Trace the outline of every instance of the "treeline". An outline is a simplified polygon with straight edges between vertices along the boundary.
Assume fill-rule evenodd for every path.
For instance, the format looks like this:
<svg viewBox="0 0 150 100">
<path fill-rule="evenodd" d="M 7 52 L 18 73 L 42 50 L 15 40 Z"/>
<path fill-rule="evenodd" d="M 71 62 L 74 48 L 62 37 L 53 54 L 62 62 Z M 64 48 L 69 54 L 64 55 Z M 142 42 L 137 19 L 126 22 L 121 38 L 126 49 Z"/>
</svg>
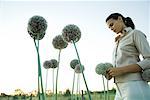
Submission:
<svg viewBox="0 0 150 100">
<path fill-rule="evenodd" d="M 6 93 L 1 93 L 0 96 L 0 100 L 37 100 L 38 95 L 37 97 L 37 95 L 31 95 L 33 94 L 28 95 L 24 94 L 10 95 L 4 94 Z M 58 94 L 58 98 L 63 98 L 63 100 L 70 100 L 70 98 L 72 95 L 71 96 L 71 92 L 68 88 L 64 93 L 60 93 Z M 90 91 L 90 93 L 93 99 L 94 98 L 103 98 L 104 92 L 105 91 Z M 80 94 L 74 94 L 75 97 L 84 98 L 88 98 L 87 93 L 87 91 L 85 91 L 81 90 Z M 110 96 L 113 96 L 110 98 L 114 98 L 114 96 L 116 91 L 114 88 L 110 90 L 108 90 Z M 55 94 L 49 94 L 51 95 L 47 94 L 46 93 L 47 100 L 49 98 L 50 99 L 55 98 Z M 85 99 L 83 100 L 87 100 L 89 99 Z"/>
</svg>

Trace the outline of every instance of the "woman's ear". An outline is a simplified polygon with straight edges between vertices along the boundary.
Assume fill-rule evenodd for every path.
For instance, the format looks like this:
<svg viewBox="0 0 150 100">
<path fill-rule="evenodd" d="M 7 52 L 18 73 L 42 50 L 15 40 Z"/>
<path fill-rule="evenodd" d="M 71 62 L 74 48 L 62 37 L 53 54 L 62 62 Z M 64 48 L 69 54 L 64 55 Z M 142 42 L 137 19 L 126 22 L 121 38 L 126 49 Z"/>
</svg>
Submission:
<svg viewBox="0 0 150 100">
<path fill-rule="evenodd" d="M 118 20 L 121 21 L 123 21 L 121 16 L 118 16 Z"/>
</svg>

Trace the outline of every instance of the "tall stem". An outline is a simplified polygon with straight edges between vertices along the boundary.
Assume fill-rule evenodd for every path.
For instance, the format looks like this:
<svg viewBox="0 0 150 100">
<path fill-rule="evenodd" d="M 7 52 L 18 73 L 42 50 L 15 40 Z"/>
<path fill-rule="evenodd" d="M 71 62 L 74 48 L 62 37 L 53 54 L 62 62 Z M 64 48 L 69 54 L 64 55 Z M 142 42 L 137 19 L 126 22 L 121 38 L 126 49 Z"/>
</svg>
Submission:
<svg viewBox="0 0 150 100">
<path fill-rule="evenodd" d="M 46 69 L 46 76 L 45 89 L 45 95 L 46 93 L 47 87 L 48 75 L 48 69 Z"/>
<path fill-rule="evenodd" d="M 109 81 L 107 79 L 107 100 L 109 100 Z"/>
<path fill-rule="evenodd" d="M 103 84 L 104 92 L 104 100 L 106 100 L 106 91 L 105 87 L 104 76 L 102 75 Z"/>
<path fill-rule="evenodd" d="M 58 60 L 58 64 L 56 76 L 56 91 L 55 100 L 57 100 L 57 91 L 58 79 L 58 75 L 59 69 L 60 57 L 61 50 L 59 50 Z"/>
<path fill-rule="evenodd" d="M 78 91 L 79 95 L 79 100 L 81 99 L 80 96 L 81 98 L 80 91 L 80 72 L 78 76 L 79 77 L 78 80 L 78 89 L 79 93 Z"/>
<path fill-rule="evenodd" d="M 79 100 L 83 98 L 81 98 L 80 89 L 80 72 L 78 75 L 78 80 L 77 78 L 78 83 L 77 81 L 78 86 L 77 87 L 78 91 L 77 96 L 78 94 L 78 98 Z"/>
<path fill-rule="evenodd" d="M 79 60 L 80 68 L 82 71 L 81 70 L 83 78 L 85 83 L 88 94 L 89 98 L 89 100 L 91 100 L 91 96 L 87 85 L 85 77 L 83 72 L 83 68 L 81 64 L 79 55 L 74 41 L 72 41 L 74 45 L 78 59 Z"/>
<path fill-rule="evenodd" d="M 38 90 L 39 100 L 41 97 L 40 98 L 41 93 L 39 92 L 42 92 L 42 99 L 45 100 L 44 90 L 43 87 L 42 76 L 41 65 L 40 61 L 39 48 L 39 40 L 37 40 L 37 44 L 34 38 L 34 43 L 36 48 L 37 54 L 38 58 L 37 56 L 38 60 Z M 40 91 L 40 89 L 41 89 L 41 90 Z"/>
<path fill-rule="evenodd" d="M 52 75 L 53 87 L 53 100 L 54 100 L 54 86 L 55 88 L 54 79 L 54 67 L 53 69 L 52 72 L 53 70 Z"/>
<path fill-rule="evenodd" d="M 72 93 L 71 100 L 75 99 L 74 98 L 73 94 L 74 90 L 74 86 L 75 78 L 75 72 L 74 70 L 73 82 L 72 89 Z"/>
<path fill-rule="evenodd" d="M 40 95 L 40 84 L 39 75 L 38 77 L 38 96 L 39 100 L 40 100 L 41 96 Z"/>
<path fill-rule="evenodd" d="M 78 100 L 79 96 L 78 97 L 79 93 L 79 74 L 77 74 L 77 91 L 76 89 L 77 100 Z"/>
</svg>

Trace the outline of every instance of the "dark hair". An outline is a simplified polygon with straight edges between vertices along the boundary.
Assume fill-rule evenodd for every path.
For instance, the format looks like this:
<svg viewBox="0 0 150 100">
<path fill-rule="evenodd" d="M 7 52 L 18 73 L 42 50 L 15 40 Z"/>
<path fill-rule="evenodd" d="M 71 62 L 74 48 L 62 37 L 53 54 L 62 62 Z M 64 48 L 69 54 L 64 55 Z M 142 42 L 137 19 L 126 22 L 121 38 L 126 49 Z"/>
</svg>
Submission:
<svg viewBox="0 0 150 100">
<path fill-rule="evenodd" d="M 130 28 L 135 29 L 135 26 L 131 18 L 130 17 L 126 17 L 126 18 L 122 15 L 119 13 L 113 13 L 106 18 L 106 22 L 110 19 L 112 18 L 113 19 L 117 20 L 119 16 L 122 17 L 123 21 L 127 27 L 132 27 Z"/>
</svg>

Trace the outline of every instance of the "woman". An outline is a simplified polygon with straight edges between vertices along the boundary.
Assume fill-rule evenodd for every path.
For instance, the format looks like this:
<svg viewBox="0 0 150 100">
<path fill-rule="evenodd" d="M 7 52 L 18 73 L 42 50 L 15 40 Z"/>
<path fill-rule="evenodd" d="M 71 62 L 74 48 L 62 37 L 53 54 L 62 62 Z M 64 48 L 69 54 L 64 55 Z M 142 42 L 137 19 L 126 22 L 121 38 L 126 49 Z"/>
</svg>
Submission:
<svg viewBox="0 0 150 100">
<path fill-rule="evenodd" d="M 134 23 L 132 22 L 131 18 L 128 17 L 126 18 L 122 15 L 118 13 L 114 13 L 107 17 L 106 22 L 108 26 L 111 30 L 117 34 L 116 38 L 115 39 L 116 44 L 113 55 L 113 63 L 114 67 L 107 70 L 109 78 L 107 79 L 111 79 L 113 76 L 117 87 L 116 92 L 115 100 L 150 100 L 150 88 L 148 84 L 148 82 L 144 81 L 141 76 L 143 70 L 150 68 L 150 47 L 146 38 L 145 34 L 140 31 L 135 29 Z M 143 60 L 140 60 L 139 56 L 141 55 L 143 56 Z"/>
</svg>

